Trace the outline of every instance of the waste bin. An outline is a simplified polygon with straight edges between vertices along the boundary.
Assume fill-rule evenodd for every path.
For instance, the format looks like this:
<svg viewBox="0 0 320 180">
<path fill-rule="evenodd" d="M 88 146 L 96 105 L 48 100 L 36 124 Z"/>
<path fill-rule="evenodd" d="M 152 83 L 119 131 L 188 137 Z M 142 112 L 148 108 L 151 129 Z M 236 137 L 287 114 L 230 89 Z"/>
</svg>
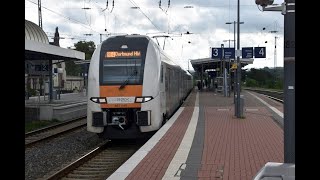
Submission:
<svg viewBox="0 0 320 180">
<path fill-rule="evenodd" d="M 244 95 L 240 95 L 240 117 L 243 117 L 244 101 Z M 234 102 L 236 105 L 237 107 L 237 94 L 235 94 Z M 235 110 L 235 117 L 237 115 Z"/>
</svg>

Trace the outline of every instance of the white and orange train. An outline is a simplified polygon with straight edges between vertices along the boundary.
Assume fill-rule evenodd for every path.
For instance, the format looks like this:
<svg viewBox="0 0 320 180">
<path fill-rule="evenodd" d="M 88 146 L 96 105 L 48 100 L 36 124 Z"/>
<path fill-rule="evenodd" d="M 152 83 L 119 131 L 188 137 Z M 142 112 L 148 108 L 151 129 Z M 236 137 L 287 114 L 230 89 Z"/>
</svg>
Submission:
<svg viewBox="0 0 320 180">
<path fill-rule="evenodd" d="M 152 134 L 162 126 L 166 121 L 179 107 L 191 91 L 193 87 L 191 74 L 184 70 L 170 59 L 152 39 L 147 36 L 139 35 L 123 35 L 110 37 L 97 46 L 90 63 L 88 81 L 87 125 L 87 130 L 98 134 L 100 138 L 115 139 L 127 139 L 143 137 L 148 134 Z"/>
</svg>

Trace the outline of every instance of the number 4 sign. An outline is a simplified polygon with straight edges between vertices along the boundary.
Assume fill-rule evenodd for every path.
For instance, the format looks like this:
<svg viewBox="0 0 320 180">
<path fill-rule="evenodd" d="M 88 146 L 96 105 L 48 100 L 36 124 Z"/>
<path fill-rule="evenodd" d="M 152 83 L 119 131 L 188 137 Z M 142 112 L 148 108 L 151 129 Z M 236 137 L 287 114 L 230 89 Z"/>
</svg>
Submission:
<svg viewBox="0 0 320 180">
<path fill-rule="evenodd" d="M 254 54 L 255 58 L 266 58 L 266 47 L 254 47 Z"/>
</svg>

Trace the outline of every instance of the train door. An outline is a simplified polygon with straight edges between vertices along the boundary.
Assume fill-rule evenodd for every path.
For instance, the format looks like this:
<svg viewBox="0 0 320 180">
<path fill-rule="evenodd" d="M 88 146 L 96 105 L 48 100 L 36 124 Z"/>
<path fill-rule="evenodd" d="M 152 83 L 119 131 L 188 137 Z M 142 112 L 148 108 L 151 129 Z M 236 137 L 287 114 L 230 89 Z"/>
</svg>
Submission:
<svg viewBox="0 0 320 180">
<path fill-rule="evenodd" d="M 177 71 L 175 69 L 171 69 L 170 72 L 171 72 L 170 75 L 170 80 L 171 80 L 170 84 L 171 96 L 172 101 L 171 102 L 171 109 L 172 111 L 177 108 L 178 102 L 179 104 L 178 100 L 178 96 L 179 92 L 178 91 L 179 87 Z"/>
<path fill-rule="evenodd" d="M 180 94 L 181 86 L 180 88 L 181 84 L 180 73 L 178 70 L 176 74 L 177 76 L 176 75 L 177 81 L 177 86 L 178 84 L 177 90 L 178 94 L 177 92 L 177 103 L 178 101 L 180 106 Z"/>
<path fill-rule="evenodd" d="M 170 112 L 171 106 L 171 95 L 170 91 L 171 93 L 170 88 L 170 74 L 171 69 L 167 67 L 166 69 L 165 78 L 165 84 L 166 100 L 166 114 L 169 115 L 170 115 L 171 111 Z"/>
<path fill-rule="evenodd" d="M 165 98 L 166 100 L 165 95 L 165 91 L 164 87 L 165 89 L 164 74 L 164 64 L 161 64 L 160 75 L 160 98 L 161 112 L 164 113 L 165 113 L 166 109 L 165 108 L 165 100 L 166 102 Z"/>
</svg>

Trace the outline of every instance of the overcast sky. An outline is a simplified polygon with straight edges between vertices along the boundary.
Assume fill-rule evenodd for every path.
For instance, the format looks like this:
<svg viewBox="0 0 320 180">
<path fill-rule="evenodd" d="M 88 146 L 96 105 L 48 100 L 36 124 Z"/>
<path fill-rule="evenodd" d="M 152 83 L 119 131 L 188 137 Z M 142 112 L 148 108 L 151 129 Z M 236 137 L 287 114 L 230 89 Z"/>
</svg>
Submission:
<svg viewBox="0 0 320 180">
<path fill-rule="evenodd" d="M 224 42 L 222 41 L 234 38 L 234 24 L 229 25 L 225 22 L 232 22 L 237 20 L 237 0 L 170 0 L 170 5 L 168 9 L 168 0 L 161 0 L 161 10 L 159 7 L 159 0 L 61 0 L 41 0 L 42 10 L 42 23 L 43 29 L 49 37 L 49 42 L 53 41 L 52 37 L 57 26 L 59 30 L 60 37 L 65 38 L 60 40 L 60 46 L 65 48 L 71 47 L 80 40 L 93 41 L 96 45 L 100 44 L 100 34 L 116 34 L 120 33 L 129 34 L 139 34 L 152 36 L 160 34 L 168 33 L 172 35 L 172 39 L 165 39 L 165 45 L 164 49 L 169 55 L 180 63 L 184 69 L 188 68 L 188 59 L 208 58 L 210 53 L 210 47 L 220 47 L 222 43 L 228 48 L 229 42 Z M 277 58 L 276 56 L 277 66 L 283 67 L 283 29 L 284 25 L 283 21 L 284 17 L 280 12 L 260 11 L 254 0 L 240 0 L 240 22 L 245 22 L 240 27 L 240 47 L 248 47 L 265 46 L 267 49 L 267 57 L 264 59 L 254 59 L 254 63 L 245 68 L 253 68 L 274 67 L 275 35 L 277 38 Z M 38 11 L 37 0 L 25 0 L 25 19 L 38 24 Z M 161 47 L 163 48 L 164 38 L 158 38 Z M 281 4 L 284 0 L 274 0 L 274 4 Z M 106 39 L 107 35 L 101 35 L 102 39 Z M 193 8 L 185 8 L 187 5 Z M 188 30 L 191 34 L 185 34 Z M 275 34 L 269 31 L 277 31 Z M 233 47 L 233 41 L 229 43 Z M 112 8 L 113 1 L 115 6 Z M 189 68 L 192 69 L 190 63 Z"/>
</svg>

